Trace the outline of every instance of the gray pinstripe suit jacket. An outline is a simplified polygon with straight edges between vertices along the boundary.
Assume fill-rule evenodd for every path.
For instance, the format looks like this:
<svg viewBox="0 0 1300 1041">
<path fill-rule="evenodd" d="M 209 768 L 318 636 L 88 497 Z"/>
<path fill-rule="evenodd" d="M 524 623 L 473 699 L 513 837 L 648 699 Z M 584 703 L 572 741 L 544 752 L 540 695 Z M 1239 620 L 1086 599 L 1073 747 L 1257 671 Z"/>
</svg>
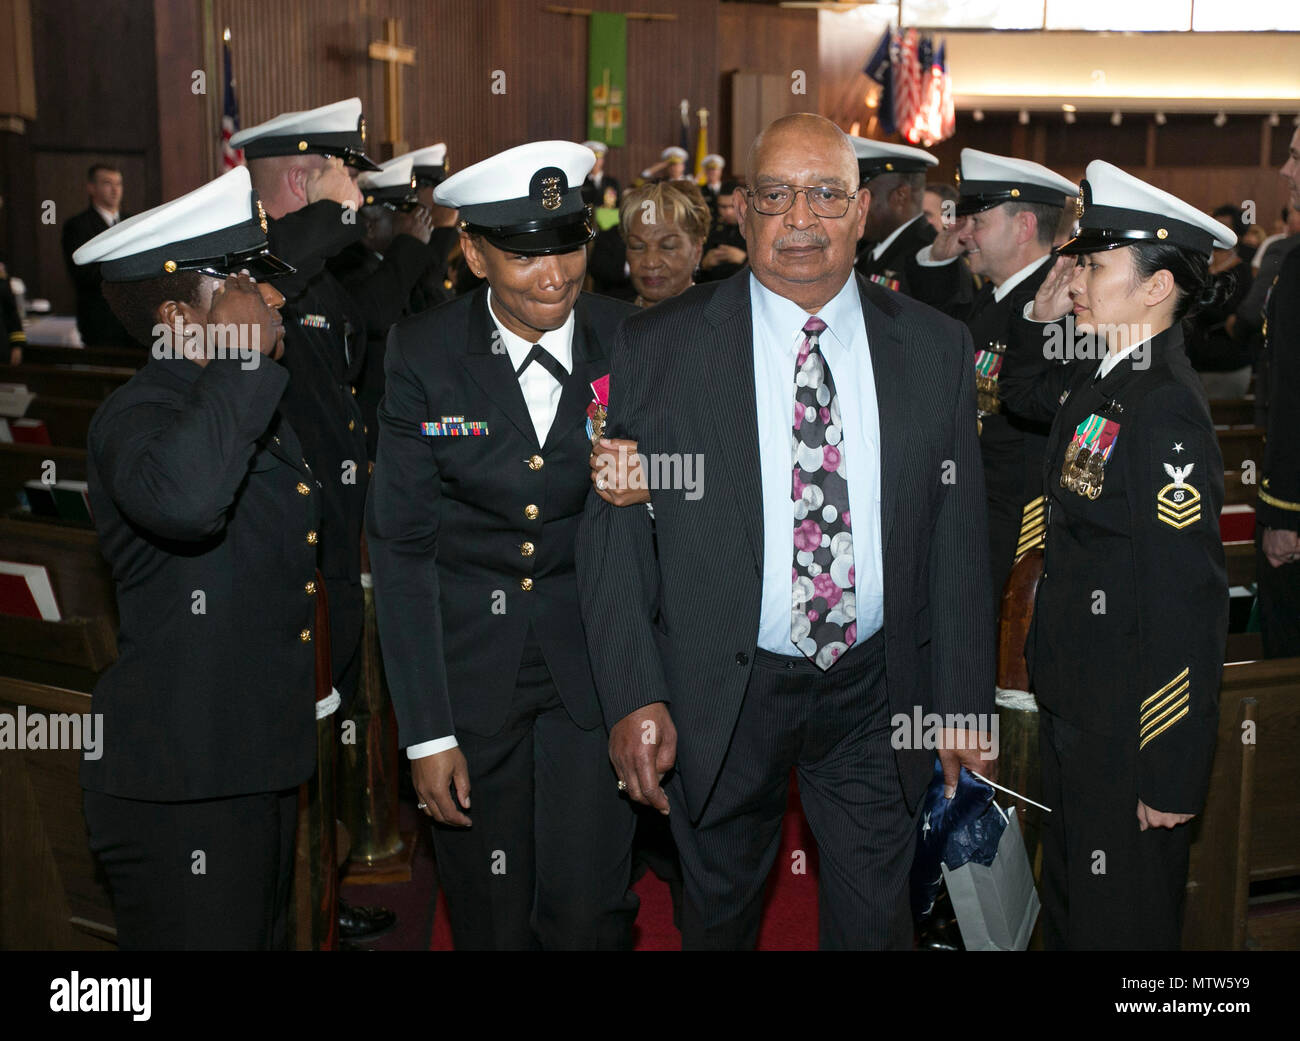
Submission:
<svg viewBox="0 0 1300 1041">
<path fill-rule="evenodd" d="M 651 702 L 666 702 L 678 731 L 677 763 L 692 820 L 698 820 L 718 777 L 750 676 L 759 626 L 763 524 L 748 269 L 724 281 L 700 286 L 624 321 L 616 338 L 611 368 L 610 435 L 638 439 L 641 454 L 701 454 L 704 460 L 702 495 L 690 498 L 682 487 L 652 489 L 654 528 L 645 509 L 611 507 L 592 492 L 578 534 L 577 563 L 580 598 L 596 684 L 607 726 Z M 977 435 L 971 336 L 965 327 L 927 306 L 858 278 L 880 409 L 886 682 L 891 713 L 991 713 L 994 709 L 994 628 L 990 612 L 984 481 Z M 934 750 L 911 747 L 895 751 L 901 792 L 910 810 L 922 795 L 933 768 Z"/>
</svg>

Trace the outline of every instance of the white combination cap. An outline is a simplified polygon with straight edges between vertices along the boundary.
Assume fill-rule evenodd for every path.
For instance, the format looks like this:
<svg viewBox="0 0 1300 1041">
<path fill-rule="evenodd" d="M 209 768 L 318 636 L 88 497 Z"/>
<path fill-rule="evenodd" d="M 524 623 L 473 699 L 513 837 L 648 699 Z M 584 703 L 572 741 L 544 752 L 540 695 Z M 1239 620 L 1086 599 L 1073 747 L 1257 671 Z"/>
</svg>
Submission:
<svg viewBox="0 0 1300 1041">
<path fill-rule="evenodd" d="M 958 217 L 980 212 L 1006 202 L 1032 202 L 1064 207 L 1067 197 L 1077 196 L 1079 187 L 1066 178 L 1036 162 L 964 148 L 961 153 L 959 179 L 959 199 L 956 210 Z"/>
<path fill-rule="evenodd" d="M 589 148 L 571 141 L 551 140 L 524 144 L 504 151 L 451 175 L 435 189 L 434 202 L 460 211 L 460 228 L 481 235 L 500 249 L 527 255 L 567 252 L 586 244 L 596 233 L 590 208 L 582 201 L 581 188 L 596 159 Z"/>
<path fill-rule="evenodd" d="M 1215 248 L 1227 249 L 1237 245 L 1237 234 L 1222 223 L 1175 196 L 1137 178 L 1108 162 L 1095 160 L 1088 164 L 1077 203 L 1079 210 L 1079 234 L 1061 246 L 1056 252 L 1069 255 L 1100 251 L 1143 242 L 1164 243 L 1211 255 Z"/>
<path fill-rule="evenodd" d="M 268 252 L 266 215 L 251 186 L 248 170 L 242 165 L 187 194 L 123 220 L 86 242 L 72 255 L 76 265 L 101 264 L 101 277 L 108 282 L 130 282 L 160 277 L 194 269 L 221 278 L 246 268 L 254 277 L 269 278 L 294 272 L 294 268 Z"/>
<path fill-rule="evenodd" d="M 341 158 L 345 164 L 364 170 L 380 169 L 365 153 L 365 126 L 360 98 L 354 97 L 313 109 L 281 114 L 267 121 L 234 134 L 231 139 L 231 146 L 236 149 L 242 148 L 248 160 L 282 155 L 317 154 Z"/>
<path fill-rule="evenodd" d="M 919 148 L 849 135 L 858 163 L 860 182 L 864 184 L 869 180 L 887 173 L 911 173 L 925 171 L 938 164 L 938 158 Z"/>
</svg>

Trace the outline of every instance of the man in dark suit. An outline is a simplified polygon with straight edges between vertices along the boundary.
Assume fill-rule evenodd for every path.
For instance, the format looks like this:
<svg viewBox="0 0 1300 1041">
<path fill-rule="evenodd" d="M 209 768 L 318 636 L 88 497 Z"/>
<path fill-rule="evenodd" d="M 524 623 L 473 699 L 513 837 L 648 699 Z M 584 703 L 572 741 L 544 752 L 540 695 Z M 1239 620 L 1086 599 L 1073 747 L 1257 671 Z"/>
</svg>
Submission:
<svg viewBox="0 0 1300 1041">
<path fill-rule="evenodd" d="M 265 226 L 245 169 L 240 168 L 145 215 L 126 235 L 109 230 L 77 251 L 78 262 L 101 265 L 108 300 L 140 344 L 154 345 L 150 361 L 96 411 L 89 434 L 88 483 L 101 549 L 113 572 L 120 612 L 119 657 L 97 683 L 91 704 L 107 735 L 100 758 L 86 757 L 81 772 L 90 844 L 108 878 L 121 949 L 269 949 L 284 947 L 299 785 L 316 769 L 315 666 L 316 563 L 321 494 L 294 430 L 278 408 L 290 377 L 272 358 L 282 353 L 281 294 L 267 284 L 253 284 L 244 268 L 261 278 L 287 270 L 267 249 Z M 237 329 L 236 342 L 215 338 L 217 329 Z"/>
<path fill-rule="evenodd" d="M 969 334 L 927 307 L 854 277 L 852 264 L 868 206 L 847 136 L 823 117 L 800 113 L 775 121 L 756 140 L 746 167 L 755 176 L 740 213 L 752 269 L 724 282 L 698 287 L 625 321 L 615 345 L 609 408 L 610 434 L 637 440 L 655 515 L 591 496 L 579 535 L 578 562 L 583 617 L 616 770 L 630 797 L 668 813 L 684 872 L 683 943 L 687 948 L 754 947 L 766 878 L 776 858 L 791 769 L 821 853 L 820 929 L 823 948 L 909 947 L 913 938 L 906 886 L 916 839 L 915 815 L 936 755 L 905 723 L 916 709 L 950 715 L 941 750 L 946 783 L 955 786 L 961 762 L 989 771 L 976 746 L 993 710 L 993 628 L 981 594 L 988 579 Z M 706 455 L 711 464 L 703 486 L 679 487 L 662 476 Z"/>
<path fill-rule="evenodd" d="M 421 807 L 431 818 L 438 869 L 457 949 L 612 949 L 629 947 L 636 901 L 629 889 L 634 816 L 616 788 L 582 631 L 574 566 L 574 540 L 589 486 L 591 440 L 586 425 L 595 382 L 608 374 L 607 348 L 630 305 L 580 292 L 594 223 L 580 191 L 593 154 L 581 145 L 549 140 L 515 147 L 451 176 L 435 191 L 436 202 L 460 209 L 464 257 L 486 286 L 439 308 L 403 321 L 390 334 L 377 456 L 367 526 L 387 678 Z"/>
<path fill-rule="evenodd" d="M 105 300 L 101 291 L 102 280 L 98 264 L 74 264 L 73 254 L 85 243 L 124 218 L 120 208 L 123 192 L 123 178 L 120 170 L 110 164 L 96 163 L 90 167 L 87 176 L 88 208 L 65 222 L 62 234 L 62 244 L 66 265 L 76 291 L 76 310 L 77 326 L 83 343 L 89 346 L 139 346 L 118 320 Z"/>
<path fill-rule="evenodd" d="M 986 476 L 991 592 L 995 615 L 999 612 L 1003 590 L 1016 557 L 1041 545 L 1045 530 L 1042 466 L 1049 425 L 1018 414 L 999 399 L 998 382 L 1004 355 L 1016 347 L 1010 324 L 1031 302 L 1050 270 L 1053 241 L 1067 198 L 1072 206 L 1078 187 L 1057 173 L 1031 161 L 962 149 L 957 219 L 917 255 L 911 277 L 921 296 L 968 325 L 974 341 L 981 452 Z M 987 280 L 973 298 L 966 291 L 970 270 Z"/>
</svg>

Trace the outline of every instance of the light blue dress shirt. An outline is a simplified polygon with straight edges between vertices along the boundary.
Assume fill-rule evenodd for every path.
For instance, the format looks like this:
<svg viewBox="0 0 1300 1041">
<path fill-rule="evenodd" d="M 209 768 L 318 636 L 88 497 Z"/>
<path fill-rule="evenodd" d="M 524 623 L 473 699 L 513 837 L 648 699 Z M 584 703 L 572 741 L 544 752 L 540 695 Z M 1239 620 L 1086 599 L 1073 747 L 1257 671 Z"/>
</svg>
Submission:
<svg viewBox="0 0 1300 1041">
<path fill-rule="evenodd" d="M 796 360 L 804 336 L 802 329 L 810 315 L 793 302 L 766 289 L 751 272 L 750 291 L 764 530 L 763 579 L 758 646 L 773 653 L 802 657 L 791 640 L 794 503 L 792 499 L 792 453 Z M 843 427 L 842 448 L 847 474 L 854 555 L 858 645 L 864 642 L 883 625 L 883 585 L 879 414 L 871 356 L 856 279 L 851 276 L 838 294 L 817 313 L 828 326 L 818 341 L 838 394 Z"/>
</svg>

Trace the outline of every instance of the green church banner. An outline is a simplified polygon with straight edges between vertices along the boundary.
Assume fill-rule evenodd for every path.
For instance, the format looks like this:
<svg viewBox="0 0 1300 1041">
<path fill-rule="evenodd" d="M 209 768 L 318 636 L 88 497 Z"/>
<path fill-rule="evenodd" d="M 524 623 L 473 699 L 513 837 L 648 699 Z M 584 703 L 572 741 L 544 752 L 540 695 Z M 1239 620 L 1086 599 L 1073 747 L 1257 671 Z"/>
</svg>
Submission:
<svg viewBox="0 0 1300 1041">
<path fill-rule="evenodd" d="M 621 14 L 594 12 L 590 15 L 588 99 L 589 109 L 587 134 L 589 139 L 603 142 L 612 148 L 625 145 L 626 87 L 626 17 Z"/>
</svg>

